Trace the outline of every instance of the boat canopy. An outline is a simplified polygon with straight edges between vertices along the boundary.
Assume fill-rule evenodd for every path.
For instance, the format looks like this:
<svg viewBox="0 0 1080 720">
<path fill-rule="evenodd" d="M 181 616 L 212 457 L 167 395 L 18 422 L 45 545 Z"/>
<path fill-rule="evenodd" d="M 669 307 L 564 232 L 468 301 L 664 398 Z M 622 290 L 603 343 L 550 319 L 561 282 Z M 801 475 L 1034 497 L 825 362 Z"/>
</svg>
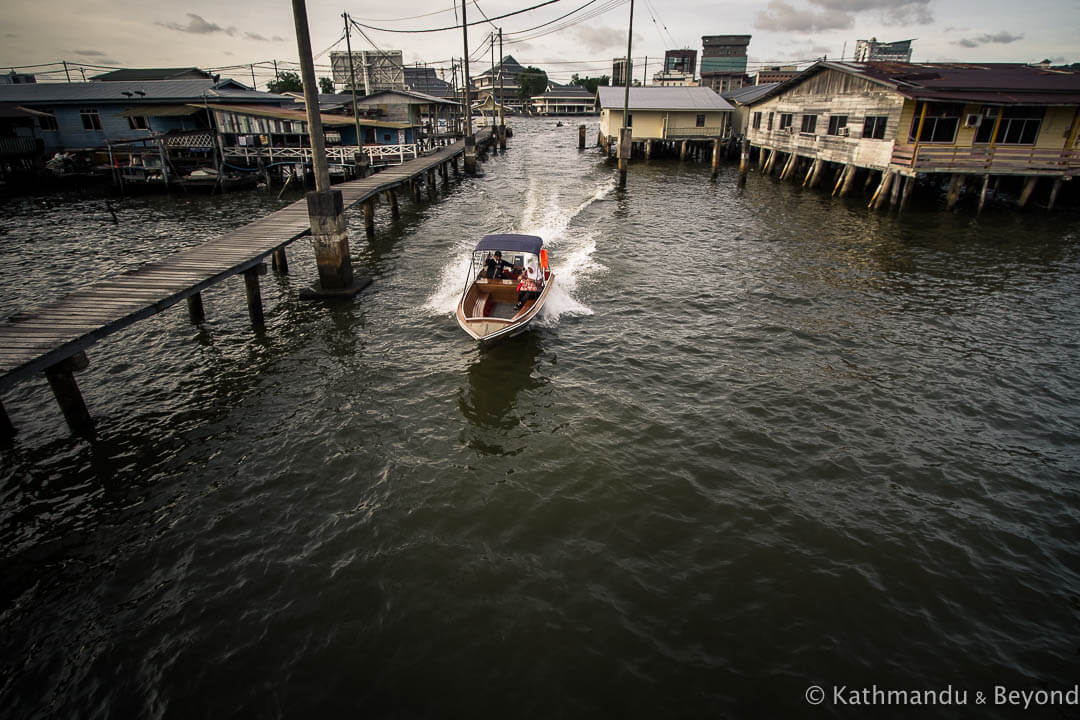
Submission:
<svg viewBox="0 0 1080 720">
<path fill-rule="evenodd" d="M 526 252 L 538 255 L 543 245 L 542 239 L 537 236 L 514 234 L 492 234 L 484 236 L 475 248 L 474 252 L 501 250 L 506 251 Z"/>
</svg>

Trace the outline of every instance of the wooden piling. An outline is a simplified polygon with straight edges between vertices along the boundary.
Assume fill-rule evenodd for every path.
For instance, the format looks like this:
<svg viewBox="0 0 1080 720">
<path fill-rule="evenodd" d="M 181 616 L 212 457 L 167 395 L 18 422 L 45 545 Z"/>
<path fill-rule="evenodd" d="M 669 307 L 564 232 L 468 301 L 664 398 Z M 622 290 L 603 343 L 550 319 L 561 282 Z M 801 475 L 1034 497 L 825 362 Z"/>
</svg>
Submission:
<svg viewBox="0 0 1080 720">
<path fill-rule="evenodd" d="M 427 174 L 428 194 L 429 200 L 434 201 L 437 197 L 437 185 L 434 170 L 429 170 Z"/>
<path fill-rule="evenodd" d="M 758 168 L 759 172 L 764 172 L 766 157 L 768 151 L 764 147 L 760 147 L 758 154 Z"/>
<path fill-rule="evenodd" d="M 187 298 L 187 303 L 189 318 L 192 323 L 197 325 L 205 322 L 205 312 L 201 293 L 197 292 Z"/>
<path fill-rule="evenodd" d="M 904 185 L 900 201 L 899 212 L 903 212 L 908 202 L 908 200 L 916 181 L 916 176 L 905 176 L 904 181 Z"/>
<path fill-rule="evenodd" d="M 363 202 L 363 211 L 365 223 L 365 231 L 368 237 L 374 236 L 375 231 L 375 219 L 374 221 L 375 209 L 373 199 L 369 198 Z"/>
<path fill-rule="evenodd" d="M 0 401 L 0 443 L 7 443 L 15 436 L 16 432 L 15 428 L 5 410 L 2 401 Z"/>
<path fill-rule="evenodd" d="M 960 196 L 960 192 L 964 177 L 962 174 L 953 174 L 951 178 L 946 198 L 946 210 L 951 211 L 955 206 L 959 200 Z"/>
<path fill-rule="evenodd" d="M 679 158 L 681 160 L 685 160 L 687 155 L 688 147 L 688 140 L 683 140 L 680 145 Z"/>
<path fill-rule="evenodd" d="M 820 168 L 820 158 L 814 158 L 810 163 L 801 186 L 805 187 L 804 188 L 809 186 L 811 180 Z"/>
<path fill-rule="evenodd" d="M 853 166 L 849 164 L 845 164 L 840 170 L 832 191 L 832 196 L 837 197 L 840 193 L 842 188 L 848 184 L 850 174 Z"/>
<path fill-rule="evenodd" d="M 618 188 L 625 188 L 626 184 L 627 171 L 630 157 L 632 150 L 632 128 L 627 127 L 622 129 L 620 133 L 617 151 L 618 153 L 618 169 L 619 175 Z"/>
<path fill-rule="evenodd" d="M 644 152 L 646 161 L 651 159 L 653 145 L 653 141 L 650 139 L 645 140 Z"/>
<path fill-rule="evenodd" d="M 1050 195 L 1047 209 L 1048 211 L 1052 210 L 1054 206 L 1061 187 L 1063 183 L 1063 177 L 1058 176 L 1055 180 Z"/>
<path fill-rule="evenodd" d="M 891 170 L 885 170 L 882 174 L 881 180 L 877 189 L 872 197 L 868 207 L 876 210 L 881 208 L 887 199 L 889 190 L 893 180 L 894 174 Z"/>
<path fill-rule="evenodd" d="M 983 181 L 978 203 L 976 214 L 981 214 L 984 207 L 990 184 L 990 175 L 986 173 L 983 177 Z"/>
<path fill-rule="evenodd" d="M 579 150 L 584 150 L 586 142 L 586 125 L 580 124 L 578 131 L 578 146 Z"/>
<path fill-rule="evenodd" d="M 245 287 L 246 297 L 250 320 L 255 328 L 260 328 L 265 324 L 261 296 L 259 276 L 266 273 L 265 264 L 260 263 L 243 272 Z"/>
<path fill-rule="evenodd" d="M 46 369 L 46 378 L 68 425 L 72 432 L 82 435 L 93 434 L 94 422 L 88 411 L 73 374 L 88 367 L 89 362 L 83 351 Z"/>
<path fill-rule="evenodd" d="M 390 203 L 392 219 L 400 219 L 400 214 L 399 205 L 396 190 L 392 189 L 388 191 Z"/>
<path fill-rule="evenodd" d="M 278 273 L 284 275 L 288 275 L 288 262 L 285 247 L 279 247 L 272 252 L 272 268 Z"/>
<path fill-rule="evenodd" d="M 748 139 L 744 138 L 741 144 L 741 149 L 739 171 L 738 186 L 743 187 L 746 183 L 746 177 L 749 171 L 751 163 L 750 158 L 750 145 Z M 717 177 L 719 166 L 720 143 L 719 139 L 715 139 L 713 150 L 713 177 Z"/>
<path fill-rule="evenodd" d="M 782 170 L 779 177 L 781 181 L 785 180 L 793 170 L 796 164 L 798 157 L 793 151 L 789 156 L 789 157 Z"/>
<path fill-rule="evenodd" d="M 901 186 L 901 181 L 904 180 L 903 176 L 896 176 L 892 184 L 892 189 L 889 202 L 890 208 L 895 208 L 898 206 L 899 202 Z"/>
<path fill-rule="evenodd" d="M 1029 200 L 1037 184 L 1038 176 L 1033 175 L 1026 178 L 1025 182 L 1017 203 L 1017 208 L 1023 208 Z"/>
<path fill-rule="evenodd" d="M 466 174 L 471 175 L 475 175 L 477 167 L 477 148 L 475 135 L 471 134 L 465 136 L 464 165 Z"/>
</svg>

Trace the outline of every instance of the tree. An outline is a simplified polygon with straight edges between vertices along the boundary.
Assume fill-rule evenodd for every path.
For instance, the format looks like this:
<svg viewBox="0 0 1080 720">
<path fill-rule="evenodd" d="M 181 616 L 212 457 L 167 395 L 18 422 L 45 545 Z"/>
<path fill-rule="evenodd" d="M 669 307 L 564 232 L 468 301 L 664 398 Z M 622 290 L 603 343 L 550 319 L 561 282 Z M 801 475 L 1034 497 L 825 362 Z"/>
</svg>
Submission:
<svg viewBox="0 0 1080 720">
<path fill-rule="evenodd" d="M 595 94 L 598 86 L 607 86 L 610 79 L 608 75 L 603 75 L 599 77 L 589 77 L 581 78 L 575 73 L 571 79 L 571 84 L 583 87 L 591 93 Z"/>
<path fill-rule="evenodd" d="M 532 66 L 528 66 L 519 74 L 518 79 L 519 86 L 518 91 L 518 98 L 525 101 L 534 96 L 542 94 L 546 91 L 548 80 L 546 73 L 542 70 Z"/>
<path fill-rule="evenodd" d="M 303 86 L 301 78 L 297 73 L 291 72 L 280 72 L 276 79 L 268 83 L 268 90 L 273 93 L 294 92 L 303 92 Z"/>
<path fill-rule="evenodd" d="M 323 77 L 318 80 L 321 93 L 328 94 L 334 94 L 335 90 L 334 84 L 331 78 Z"/>
</svg>

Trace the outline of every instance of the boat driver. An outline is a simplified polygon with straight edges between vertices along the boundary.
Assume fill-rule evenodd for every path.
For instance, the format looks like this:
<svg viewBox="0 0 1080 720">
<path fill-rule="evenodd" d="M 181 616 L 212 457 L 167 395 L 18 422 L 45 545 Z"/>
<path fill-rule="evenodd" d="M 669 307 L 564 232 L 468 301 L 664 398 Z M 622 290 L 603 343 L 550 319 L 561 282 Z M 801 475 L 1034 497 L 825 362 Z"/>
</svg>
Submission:
<svg viewBox="0 0 1080 720">
<path fill-rule="evenodd" d="M 502 259 L 501 251 L 496 250 L 493 257 L 489 255 L 485 262 L 485 267 L 484 276 L 489 279 L 504 277 L 503 268 L 514 268 L 513 264 Z"/>
</svg>

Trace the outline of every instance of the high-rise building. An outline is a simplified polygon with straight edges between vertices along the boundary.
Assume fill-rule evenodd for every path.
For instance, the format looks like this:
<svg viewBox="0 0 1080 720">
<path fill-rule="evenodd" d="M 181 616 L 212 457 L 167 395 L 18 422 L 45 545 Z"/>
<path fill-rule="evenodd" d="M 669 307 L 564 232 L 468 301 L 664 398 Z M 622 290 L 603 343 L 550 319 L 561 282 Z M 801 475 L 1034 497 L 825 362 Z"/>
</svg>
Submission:
<svg viewBox="0 0 1080 720">
<path fill-rule="evenodd" d="M 873 37 L 869 40 L 857 40 L 854 61 L 859 62 L 880 61 L 909 63 L 911 59 L 912 49 L 911 45 L 912 39 L 885 43 L 879 42 Z"/>
<path fill-rule="evenodd" d="M 659 86 L 690 86 L 695 84 L 695 78 L 697 58 L 697 51 L 689 49 L 666 50 L 663 69 L 653 76 L 653 84 Z"/>
<path fill-rule="evenodd" d="M 702 85 L 710 87 L 719 94 L 734 89 L 743 87 L 748 81 L 746 73 L 747 61 L 747 49 L 751 39 L 751 35 L 702 36 L 703 48 L 700 71 Z"/>
<path fill-rule="evenodd" d="M 621 86 L 625 87 L 628 74 L 627 60 L 624 56 L 623 58 L 614 58 L 610 86 Z"/>
</svg>

